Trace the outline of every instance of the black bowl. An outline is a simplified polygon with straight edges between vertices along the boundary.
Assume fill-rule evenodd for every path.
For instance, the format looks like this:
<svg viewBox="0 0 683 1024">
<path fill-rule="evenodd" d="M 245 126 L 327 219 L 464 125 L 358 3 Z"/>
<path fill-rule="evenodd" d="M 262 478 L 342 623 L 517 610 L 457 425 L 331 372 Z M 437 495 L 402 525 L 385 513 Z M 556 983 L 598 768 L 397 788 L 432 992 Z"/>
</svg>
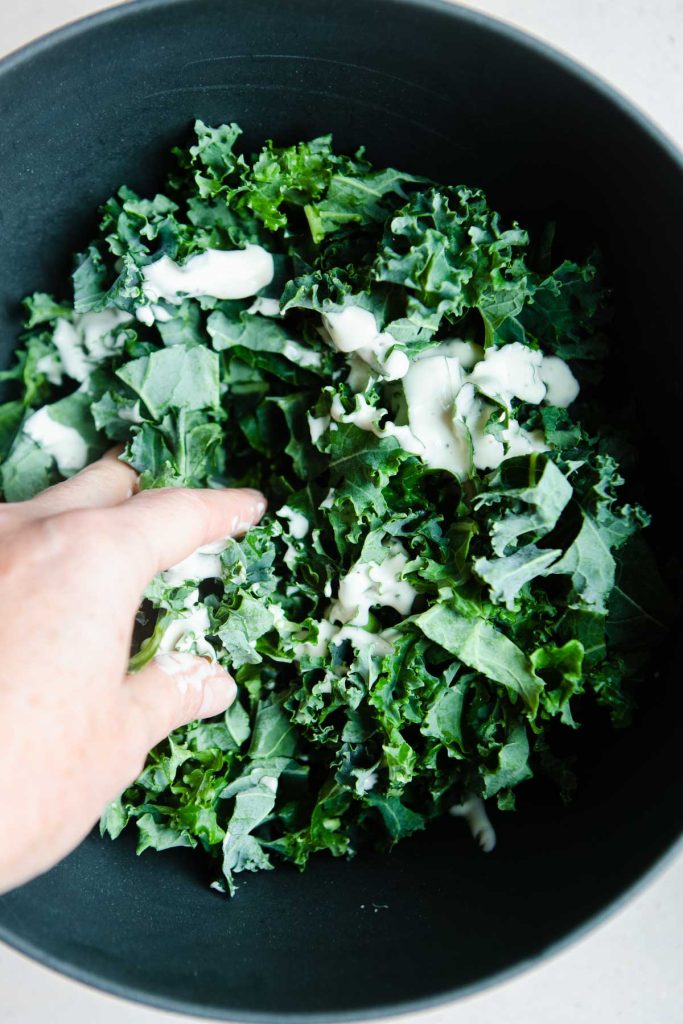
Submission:
<svg viewBox="0 0 683 1024">
<path fill-rule="evenodd" d="M 678 515 L 671 502 L 677 471 L 682 362 L 678 305 L 683 211 L 681 158 L 643 118 L 599 82 L 540 44 L 474 13 L 435 2 L 388 0 L 152 0 L 108 11 L 55 34 L 10 57 L 0 68 L 2 261 L 0 276 L 3 358 L 8 360 L 19 320 L 18 299 L 30 290 L 62 290 L 73 253 L 93 232 L 95 207 L 123 182 L 145 193 L 159 184 L 169 146 L 185 138 L 196 115 L 214 124 L 236 119 L 246 130 L 248 147 L 270 136 L 286 142 L 331 130 L 344 151 L 366 143 L 372 159 L 445 180 L 483 185 L 495 205 L 532 226 L 554 215 L 562 253 L 582 255 L 595 240 L 601 244 L 614 287 L 618 315 L 607 399 L 635 398 L 640 446 L 639 495 L 655 515 L 655 538 L 667 562 L 678 541 Z M 352 1018 L 423 1006 L 471 991 L 539 958 L 599 918 L 672 849 L 681 830 L 678 769 L 680 689 L 673 649 L 643 687 L 643 709 L 633 730 L 582 740 L 582 787 L 575 805 L 564 810 L 550 793 L 530 786 L 517 815 L 498 816 L 499 849 L 484 858 L 468 840 L 461 822 L 446 821 L 384 856 L 366 854 L 349 863 L 318 858 L 303 876 L 286 867 L 245 881 L 232 903 L 208 889 L 200 860 L 181 852 L 135 858 L 130 844 L 102 842 L 94 835 L 53 872 L 0 899 L 0 936 L 52 967 L 113 992 L 171 1009 L 244 1020 Z"/>
</svg>

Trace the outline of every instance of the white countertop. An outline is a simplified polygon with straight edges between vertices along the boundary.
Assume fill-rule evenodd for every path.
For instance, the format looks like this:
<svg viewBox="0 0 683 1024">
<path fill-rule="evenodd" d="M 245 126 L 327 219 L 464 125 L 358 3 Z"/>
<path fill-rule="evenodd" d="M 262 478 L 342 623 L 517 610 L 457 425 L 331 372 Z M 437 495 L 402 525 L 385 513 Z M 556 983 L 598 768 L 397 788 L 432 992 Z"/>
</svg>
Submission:
<svg viewBox="0 0 683 1024">
<path fill-rule="evenodd" d="M 591 1024 L 679 1024 L 683 999 L 683 928 L 679 911 L 683 903 L 683 855 L 674 860 L 624 908 L 577 943 L 544 964 L 505 983 L 450 1007 L 400 1019 L 406 1024 Z M 645 111 L 683 148 L 683 0 L 472 0 L 466 5 L 510 21 L 561 48 L 617 86 Z M 4 1024 L 175 1024 L 196 1019 L 157 1012 L 106 996 L 51 972 L 0 944 L 0 1021 Z M 0 7 L 0 52 L 6 52 L 59 25 L 112 4 L 91 0 L 22 0 L 17 5 L 6 0 Z"/>
</svg>

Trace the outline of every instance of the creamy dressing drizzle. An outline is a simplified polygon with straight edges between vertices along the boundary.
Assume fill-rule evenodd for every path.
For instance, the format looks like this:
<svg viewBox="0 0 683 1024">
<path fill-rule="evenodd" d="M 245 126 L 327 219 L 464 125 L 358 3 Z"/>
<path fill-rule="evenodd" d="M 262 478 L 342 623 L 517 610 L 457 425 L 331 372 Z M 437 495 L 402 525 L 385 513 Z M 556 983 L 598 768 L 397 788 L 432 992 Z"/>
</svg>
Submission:
<svg viewBox="0 0 683 1024">
<path fill-rule="evenodd" d="M 393 651 L 393 646 L 389 639 L 384 634 L 371 632 L 361 627 L 347 624 L 340 628 L 331 640 L 331 645 L 337 647 L 346 641 L 350 641 L 357 653 L 378 656 L 389 654 Z"/>
<path fill-rule="evenodd" d="M 152 326 L 156 321 L 161 322 L 167 322 L 173 318 L 173 314 L 160 304 L 154 303 L 150 305 L 137 307 L 135 313 L 138 321 L 148 326 Z"/>
<path fill-rule="evenodd" d="M 349 641 L 357 654 L 366 659 L 372 656 L 381 657 L 392 652 L 393 648 L 390 630 L 374 633 L 359 626 L 347 624 L 342 626 L 333 624 L 326 618 L 317 623 L 318 629 L 318 634 L 316 642 L 300 642 L 293 645 L 295 657 L 300 660 L 304 657 L 309 659 L 325 657 L 330 646 L 337 647 Z"/>
<path fill-rule="evenodd" d="M 271 282 L 274 274 L 274 265 L 272 255 L 261 246 L 248 244 L 243 250 L 226 250 L 209 249 L 202 253 L 191 257 L 181 266 L 165 255 L 143 268 L 143 291 L 148 302 L 153 305 L 161 299 L 173 304 L 180 304 L 182 296 L 195 297 L 205 296 L 223 300 L 243 299 L 254 295 Z"/>
<path fill-rule="evenodd" d="M 36 364 L 36 371 L 45 375 L 49 382 L 57 386 L 61 385 L 63 381 L 63 368 L 60 359 L 56 353 L 49 353 L 38 360 Z"/>
<path fill-rule="evenodd" d="M 567 364 L 560 357 L 550 356 L 545 356 L 540 371 L 541 378 L 546 386 L 545 402 L 550 405 L 566 408 L 579 396 L 579 385 Z"/>
<path fill-rule="evenodd" d="M 330 426 L 330 416 L 314 417 L 308 414 L 308 424 L 312 443 L 315 444 Z"/>
<path fill-rule="evenodd" d="M 171 622 L 165 629 L 158 646 L 158 653 L 165 653 L 175 651 L 189 652 L 215 659 L 215 650 L 205 637 L 210 629 L 210 622 L 207 608 L 203 605 L 196 604 Z"/>
<path fill-rule="evenodd" d="M 435 347 L 425 350 L 414 357 L 414 362 L 437 355 L 456 358 L 464 370 L 470 370 L 480 361 L 484 358 L 484 348 L 476 343 L 459 339 L 446 339 Z"/>
<path fill-rule="evenodd" d="M 319 368 L 322 361 L 320 354 L 313 349 L 308 349 L 303 345 L 290 340 L 285 342 L 281 353 L 287 358 L 296 363 L 304 368 L 314 367 Z"/>
<path fill-rule="evenodd" d="M 118 415 L 121 420 L 135 424 L 140 424 L 143 422 L 143 418 L 140 412 L 140 402 L 139 400 L 128 406 L 123 406 L 119 408 Z"/>
<path fill-rule="evenodd" d="M 280 307 L 279 300 L 272 298 L 258 296 L 246 311 L 251 314 L 259 314 L 268 317 L 280 317 Z"/>
<path fill-rule="evenodd" d="M 330 608 L 328 615 L 329 621 L 361 627 L 368 623 L 370 608 L 374 606 L 391 607 L 404 616 L 409 614 L 417 592 L 409 582 L 401 578 L 403 571 L 410 559 L 400 543 L 396 542 L 387 547 L 386 556 L 381 563 L 358 561 L 339 581 L 337 597 Z"/>
<path fill-rule="evenodd" d="M 75 315 L 72 322 L 62 318 L 57 319 L 52 339 L 58 353 L 60 370 L 69 377 L 79 382 L 85 381 L 97 364 L 121 347 L 120 326 L 131 321 L 131 315 L 119 309 L 106 309 L 101 311 Z M 49 378 L 54 383 L 61 383 L 62 375 L 55 370 L 54 376 Z"/>
<path fill-rule="evenodd" d="M 367 401 L 366 397 L 362 394 L 358 394 L 354 396 L 356 408 L 350 413 L 346 413 L 339 395 L 334 395 L 330 410 L 330 418 L 336 422 L 351 423 L 366 431 L 370 431 L 380 436 L 379 419 L 386 414 L 386 410 L 372 406 Z"/>
<path fill-rule="evenodd" d="M 489 348 L 486 352 L 484 358 L 475 365 L 469 377 L 481 393 L 504 404 L 509 407 L 513 398 L 532 404 L 539 404 L 544 400 L 546 389 L 540 374 L 544 358 L 542 352 L 530 348 L 517 342 L 497 348 Z"/>
<path fill-rule="evenodd" d="M 87 443 L 76 429 L 58 422 L 50 416 L 47 405 L 31 415 L 23 425 L 23 432 L 39 445 L 54 459 L 60 473 L 65 476 L 69 476 L 83 468 L 86 464 L 88 455 Z"/>
<path fill-rule="evenodd" d="M 347 413 L 338 394 L 332 398 L 329 421 L 323 417 L 308 421 L 316 440 L 331 424 L 350 423 L 379 437 L 393 436 L 404 450 L 417 455 L 431 468 L 447 470 L 462 479 L 469 475 L 473 466 L 481 470 L 495 469 L 507 458 L 547 450 L 542 432 L 526 432 L 513 417 L 497 437 L 487 432 L 488 423 L 498 407 L 505 406 L 509 411 L 513 398 L 532 404 L 546 403 L 565 407 L 577 397 L 580 388 L 567 363 L 556 357 L 545 357 L 541 352 L 515 342 L 501 348 L 484 350 L 472 343 L 454 339 L 418 355 L 402 379 L 408 424 L 399 425 L 387 420 L 381 428 L 379 422 L 387 417 L 387 410 L 370 405 L 362 392 L 355 395 L 355 408 Z"/>
<path fill-rule="evenodd" d="M 331 640 L 339 631 L 339 627 L 334 625 L 328 619 L 324 619 L 317 623 L 318 629 L 317 638 L 315 641 L 301 642 L 294 644 L 293 650 L 298 660 L 304 657 L 311 659 L 319 659 L 324 657 L 328 649 Z"/>
<path fill-rule="evenodd" d="M 380 376 L 387 380 L 397 380 L 405 376 L 408 371 L 409 363 L 408 357 L 391 334 L 378 331 L 376 319 L 370 311 L 358 306 L 349 305 L 338 311 L 330 312 L 323 315 L 323 326 L 332 345 L 340 352 L 347 354 L 353 353 Z"/>
<path fill-rule="evenodd" d="M 222 574 L 222 566 L 220 554 L 226 549 L 228 542 L 225 538 L 197 549 L 185 559 L 169 568 L 161 573 L 162 578 L 169 587 L 177 587 L 187 582 L 198 582 L 208 579 L 220 578 Z"/>
<path fill-rule="evenodd" d="M 478 797 L 471 795 L 463 803 L 450 807 L 450 812 L 453 816 L 465 818 L 473 837 L 484 852 L 491 852 L 496 846 L 496 836 L 495 831 L 488 817 L 483 801 Z"/>
<path fill-rule="evenodd" d="M 280 508 L 275 514 L 279 517 L 285 519 L 288 523 L 290 533 L 293 538 L 299 540 L 304 538 L 308 533 L 310 524 L 307 518 L 301 513 L 285 505 Z"/>
</svg>

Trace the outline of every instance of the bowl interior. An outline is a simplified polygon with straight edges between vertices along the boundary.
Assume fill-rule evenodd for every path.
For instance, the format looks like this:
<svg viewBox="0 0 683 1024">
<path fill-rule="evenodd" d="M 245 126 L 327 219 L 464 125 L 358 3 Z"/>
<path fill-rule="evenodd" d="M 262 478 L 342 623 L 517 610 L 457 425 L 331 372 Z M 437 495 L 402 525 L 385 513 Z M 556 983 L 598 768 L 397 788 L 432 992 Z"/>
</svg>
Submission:
<svg viewBox="0 0 683 1024">
<path fill-rule="evenodd" d="M 626 392 L 639 410 L 638 496 L 655 515 L 654 539 L 668 560 L 676 518 L 668 482 L 675 478 L 676 450 L 660 438 L 672 434 L 681 398 L 681 352 L 675 302 L 682 221 L 680 162 L 636 116 L 554 55 L 481 17 L 437 3 L 357 0 L 322 5 L 313 0 L 150 1 L 108 12 L 34 46 L 0 68 L 0 112 L 6 144 L 0 158 L 0 205 L 3 227 L 0 309 L 3 366 L 10 358 L 19 322 L 18 299 L 32 290 L 64 291 L 72 253 L 92 235 L 96 206 L 123 182 L 145 193 L 159 185 L 169 147 L 184 139 L 195 116 L 213 124 L 235 120 L 245 128 L 247 147 L 269 137 L 285 142 L 332 131 L 342 151 L 365 145 L 372 159 L 445 180 L 483 186 L 496 206 L 529 227 L 557 218 L 559 255 L 583 256 L 595 241 L 603 249 L 616 300 L 615 344 L 605 401 L 619 407 Z M 130 842 L 108 843 L 93 836 L 51 873 L 0 900 L 0 935 L 56 967 L 114 991 L 175 1008 L 231 1018 L 362 1016 L 457 994 L 538 956 L 592 919 L 631 885 L 672 845 L 681 828 L 676 749 L 680 700 L 673 641 L 643 690 L 643 709 L 636 727 L 621 735 L 582 736 L 582 786 L 576 803 L 566 810 L 544 788 L 529 789 L 518 814 L 498 817 L 499 846 L 491 858 L 478 854 L 459 821 L 445 821 L 384 857 L 368 853 L 349 863 L 317 859 L 303 876 L 288 868 L 246 879 L 231 903 L 208 889 L 201 861 L 180 851 L 135 859 Z"/>
</svg>

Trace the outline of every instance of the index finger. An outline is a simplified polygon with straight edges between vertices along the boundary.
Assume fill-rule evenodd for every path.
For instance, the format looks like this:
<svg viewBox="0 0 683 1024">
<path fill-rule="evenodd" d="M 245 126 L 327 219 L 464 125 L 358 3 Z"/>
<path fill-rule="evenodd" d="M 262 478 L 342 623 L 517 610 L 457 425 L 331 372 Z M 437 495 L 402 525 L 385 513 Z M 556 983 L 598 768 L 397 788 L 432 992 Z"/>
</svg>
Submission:
<svg viewBox="0 0 683 1024">
<path fill-rule="evenodd" d="M 247 488 L 235 489 L 206 489 L 166 488 L 141 492 L 122 504 L 105 513 L 110 518 L 122 556 L 129 555 L 131 563 L 142 587 L 157 573 L 183 560 L 198 548 L 208 543 L 244 532 L 259 521 L 268 505 L 262 493 Z"/>
<path fill-rule="evenodd" d="M 20 503 L 17 507 L 23 518 L 51 516 L 77 509 L 112 507 L 128 499 L 137 490 L 138 476 L 133 468 L 119 458 L 123 447 L 117 446 L 73 476 L 54 485 L 41 492 L 28 501 Z"/>
</svg>

